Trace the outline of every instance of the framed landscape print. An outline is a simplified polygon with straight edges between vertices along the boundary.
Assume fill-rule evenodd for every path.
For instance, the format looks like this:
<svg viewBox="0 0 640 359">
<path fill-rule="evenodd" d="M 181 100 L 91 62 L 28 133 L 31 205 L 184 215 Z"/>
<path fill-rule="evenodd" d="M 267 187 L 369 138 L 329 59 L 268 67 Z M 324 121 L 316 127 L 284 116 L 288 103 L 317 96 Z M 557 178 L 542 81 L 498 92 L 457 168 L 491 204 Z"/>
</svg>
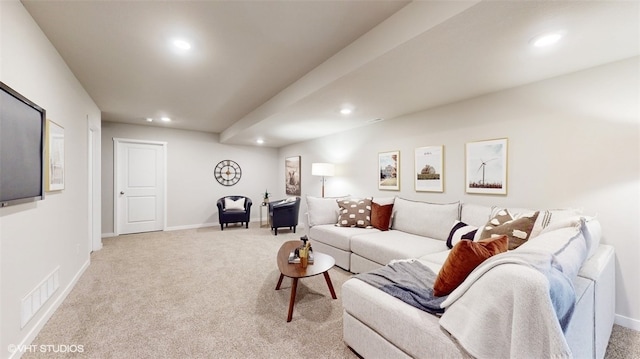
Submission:
<svg viewBox="0 0 640 359">
<path fill-rule="evenodd" d="M 400 190 L 400 151 L 392 151 L 388 152 L 379 153 L 378 160 L 379 164 L 378 179 L 378 189 L 383 190 Z"/>
<path fill-rule="evenodd" d="M 444 146 L 428 146 L 428 147 L 415 148 L 415 159 L 414 174 L 415 190 L 417 191 L 434 192 L 443 192 L 444 188 L 443 150 Z"/>
<path fill-rule="evenodd" d="M 508 142 L 506 138 L 466 143 L 466 178 L 465 180 L 467 193 L 491 194 L 507 195 L 507 158 Z"/>
<path fill-rule="evenodd" d="M 301 166 L 301 156 L 294 156 L 292 157 L 287 157 L 285 160 L 285 186 L 287 195 L 296 196 L 301 196 L 301 178 L 300 174 Z"/>
<path fill-rule="evenodd" d="M 45 191 L 52 191 L 63 190 L 65 186 L 65 165 L 64 161 L 65 157 L 64 151 L 65 147 L 64 132 L 64 128 L 51 120 L 47 120 L 46 131 L 46 146 L 45 150 L 46 154 L 45 184 Z"/>
</svg>

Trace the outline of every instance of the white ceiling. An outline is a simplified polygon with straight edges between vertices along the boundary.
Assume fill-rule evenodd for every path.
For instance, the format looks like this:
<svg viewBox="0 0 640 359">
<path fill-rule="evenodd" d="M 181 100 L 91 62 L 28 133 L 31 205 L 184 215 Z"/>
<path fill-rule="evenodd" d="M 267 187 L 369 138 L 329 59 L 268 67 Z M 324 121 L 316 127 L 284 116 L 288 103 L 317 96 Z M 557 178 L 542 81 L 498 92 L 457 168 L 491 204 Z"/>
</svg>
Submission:
<svg viewBox="0 0 640 359">
<path fill-rule="evenodd" d="M 62 1 L 21 0 L 25 6 L 102 111 L 102 120 L 214 132 L 226 143 L 254 145 L 257 138 L 264 138 L 265 146 L 278 147 L 369 124 L 375 118 L 390 120 L 402 115 L 453 102 L 640 55 L 640 1 L 421 1 L 417 2 L 395 1 Z M 561 42 L 550 48 L 533 48 L 529 42 L 536 35 L 557 29 L 566 33 Z M 194 44 L 187 54 L 176 54 L 168 44 L 173 37 L 184 37 Z M 351 105 L 355 111 L 347 117 L 338 113 L 342 105 Z M 167 124 L 156 121 L 161 116 L 169 116 L 174 120 Z M 156 119 L 151 125 L 143 120 L 148 117 Z"/>
</svg>

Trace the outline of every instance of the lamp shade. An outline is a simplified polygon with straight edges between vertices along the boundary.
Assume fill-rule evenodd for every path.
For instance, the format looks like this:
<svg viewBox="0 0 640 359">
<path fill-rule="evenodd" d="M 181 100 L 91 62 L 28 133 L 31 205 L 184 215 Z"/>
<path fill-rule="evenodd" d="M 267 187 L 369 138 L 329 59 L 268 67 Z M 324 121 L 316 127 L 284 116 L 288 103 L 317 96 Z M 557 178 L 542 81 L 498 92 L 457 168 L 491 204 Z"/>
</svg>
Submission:
<svg viewBox="0 0 640 359">
<path fill-rule="evenodd" d="M 330 176 L 334 176 L 335 171 L 334 164 L 328 163 L 312 163 L 312 175 L 317 176 L 323 176 L 327 177 Z"/>
</svg>

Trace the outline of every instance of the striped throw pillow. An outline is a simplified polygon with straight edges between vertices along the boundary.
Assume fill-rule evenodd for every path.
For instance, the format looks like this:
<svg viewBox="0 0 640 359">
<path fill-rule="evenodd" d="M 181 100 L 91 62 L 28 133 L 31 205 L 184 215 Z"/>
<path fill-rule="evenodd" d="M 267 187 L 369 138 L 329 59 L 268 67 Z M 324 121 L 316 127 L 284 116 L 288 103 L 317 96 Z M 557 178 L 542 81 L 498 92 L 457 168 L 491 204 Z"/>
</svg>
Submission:
<svg viewBox="0 0 640 359">
<path fill-rule="evenodd" d="M 457 220 L 455 220 L 446 242 L 448 248 L 453 248 L 458 241 L 465 239 L 473 241 L 475 236 L 478 229 L 477 227 L 473 226 Z"/>
</svg>

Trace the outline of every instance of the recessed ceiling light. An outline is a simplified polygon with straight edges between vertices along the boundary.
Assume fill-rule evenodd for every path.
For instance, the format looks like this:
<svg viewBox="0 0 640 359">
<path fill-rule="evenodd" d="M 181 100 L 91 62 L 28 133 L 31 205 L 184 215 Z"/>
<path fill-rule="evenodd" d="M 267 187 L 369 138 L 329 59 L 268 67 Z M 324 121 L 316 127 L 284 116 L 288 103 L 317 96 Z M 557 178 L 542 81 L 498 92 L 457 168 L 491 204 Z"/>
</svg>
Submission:
<svg viewBox="0 0 640 359">
<path fill-rule="evenodd" d="M 148 122 L 152 122 L 154 120 L 151 118 L 146 118 L 147 123 Z"/>
<path fill-rule="evenodd" d="M 257 139 L 256 142 L 258 144 L 263 144 L 264 142 L 264 140 L 262 139 Z"/>
<path fill-rule="evenodd" d="M 348 115 L 352 114 L 354 110 L 354 106 L 350 104 L 343 104 L 340 109 L 339 112 L 343 115 Z"/>
<path fill-rule="evenodd" d="M 177 49 L 183 51 L 187 51 L 191 49 L 192 45 L 188 42 L 182 39 L 174 39 L 172 42 L 173 46 Z"/>
<path fill-rule="evenodd" d="M 164 122 L 169 122 L 172 120 L 168 117 L 163 117 L 160 119 Z"/>
<path fill-rule="evenodd" d="M 534 37 L 530 42 L 533 46 L 538 47 L 544 47 L 552 45 L 558 42 L 563 36 L 564 35 L 560 32 L 555 32 L 551 33 L 547 33 Z"/>
</svg>

